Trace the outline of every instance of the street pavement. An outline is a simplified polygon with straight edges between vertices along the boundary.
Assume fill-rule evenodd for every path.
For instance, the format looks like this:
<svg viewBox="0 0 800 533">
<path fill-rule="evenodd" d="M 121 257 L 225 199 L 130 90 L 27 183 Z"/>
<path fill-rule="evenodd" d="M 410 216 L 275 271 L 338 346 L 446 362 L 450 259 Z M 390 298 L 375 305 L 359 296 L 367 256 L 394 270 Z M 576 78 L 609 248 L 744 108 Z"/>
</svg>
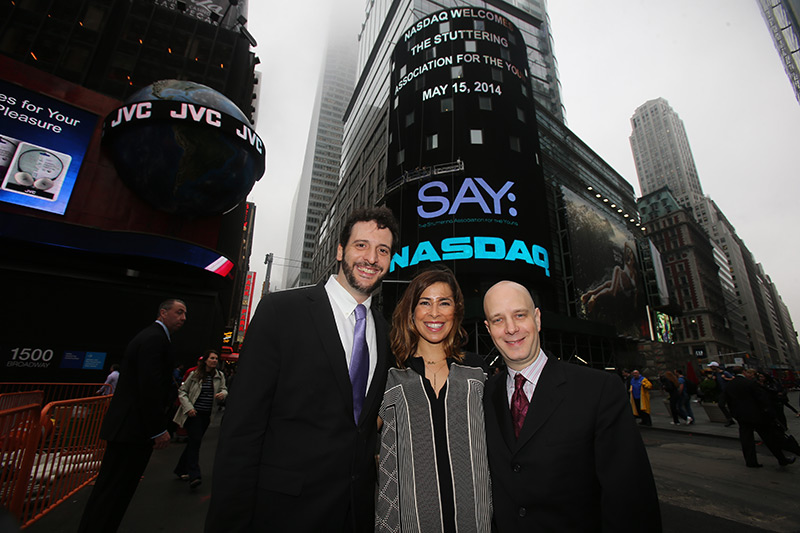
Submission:
<svg viewBox="0 0 800 533">
<path fill-rule="evenodd" d="M 738 440 L 738 424 L 726 428 L 724 423 L 711 422 L 705 408 L 695 401 L 691 404 L 695 417 L 695 423 L 691 425 L 685 425 L 681 419 L 681 426 L 675 426 L 671 424 L 672 420 L 669 410 L 666 394 L 660 391 L 656 391 L 651 394 L 651 414 L 653 421 L 652 429 L 676 431 L 695 434 L 730 438 Z M 790 409 L 785 409 L 788 427 L 791 434 L 800 440 L 800 419 Z M 790 404 L 798 411 L 798 397 L 800 393 L 793 391 L 789 393 Z"/>
<path fill-rule="evenodd" d="M 800 521 L 770 506 L 800 499 L 800 461 L 795 465 L 779 468 L 773 458 L 759 445 L 760 460 L 766 467 L 757 470 L 745 468 L 738 444 L 738 428 L 710 421 L 702 406 L 692 403 L 697 422 L 692 425 L 673 426 L 661 391 L 652 394 L 652 428 L 641 427 L 641 432 L 651 458 L 659 490 L 665 533 L 687 533 L 693 531 L 724 531 L 728 533 L 770 531 L 800 531 Z M 155 451 L 120 528 L 119 533 L 161 532 L 180 533 L 201 533 L 209 505 L 213 458 L 217 443 L 221 416 L 217 415 L 206 433 L 201 450 L 201 466 L 203 470 L 203 484 L 194 491 L 174 476 L 173 469 L 184 447 L 184 443 L 173 441 L 166 450 Z M 75 533 L 91 487 L 83 489 L 26 529 L 27 533 Z M 691 460 L 700 461 L 690 468 L 697 471 L 691 481 L 684 472 L 676 477 L 674 464 Z M 787 419 L 792 433 L 800 438 L 800 419 L 787 409 Z M 719 500 L 728 493 L 737 496 L 725 505 L 714 505 L 714 493 Z M 798 392 L 791 392 L 790 403 L 798 408 Z M 698 527 L 704 520 L 712 524 L 711 529 Z M 698 490 L 706 494 L 693 498 L 691 493 Z M 714 472 L 704 474 L 706 468 Z"/>
</svg>

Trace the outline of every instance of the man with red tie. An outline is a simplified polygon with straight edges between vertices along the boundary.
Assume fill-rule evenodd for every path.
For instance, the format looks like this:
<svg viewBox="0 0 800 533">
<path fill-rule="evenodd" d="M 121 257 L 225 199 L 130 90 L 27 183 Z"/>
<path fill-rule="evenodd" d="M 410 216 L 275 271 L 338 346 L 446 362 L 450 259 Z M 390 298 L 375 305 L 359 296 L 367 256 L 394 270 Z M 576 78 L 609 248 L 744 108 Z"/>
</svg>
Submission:
<svg viewBox="0 0 800 533">
<path fill-rule="evenodd" d="M 499 532 L 660 532 L 661 522 L 656 489 L 646 451 L 631 413 L 626 392 L 616 375 L 562 362 L 545 354 L 540 345 L 541 314 L 528 290 L 517 282 L 501 281 L 488 290 L 484 299 L 485 324 L 507 367 L 507 371 L 495 375 L 487 382 L 484 395 L 488 457 L 491 474 L 495 529 Z"/>
</svg>

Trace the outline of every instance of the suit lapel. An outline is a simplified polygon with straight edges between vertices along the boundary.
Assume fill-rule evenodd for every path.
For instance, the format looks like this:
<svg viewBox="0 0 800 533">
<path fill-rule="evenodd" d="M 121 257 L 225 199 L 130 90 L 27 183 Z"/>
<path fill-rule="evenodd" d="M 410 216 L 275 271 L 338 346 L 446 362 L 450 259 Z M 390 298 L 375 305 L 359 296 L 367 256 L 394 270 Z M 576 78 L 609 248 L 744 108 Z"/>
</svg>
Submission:
<svg viewBox="0 0 800 533">
<path fill-rule="evenodd" d="M 375 325 L 376 343 L 378 351 L 376 365 L 364 403 L 359 422 L 359 426 L 363 421 L 367 413 L 371 412 L 375 402 L 380 401 L 383 395 L 385 387 L 385 377 L 388 371 L 389 362 L 388 327 L 386 322 L 374 308 L 372 308 L 373 317 Z"/>
<path fill-rule="evenodd" d="M 503 372 L 495 377 L 495 386 L 491 392 L 491 401 L 494 407 L 494 412 L 500 432 L 509 450 L 513 450 L 516 445 L 516 440 L 514 433 L 506 387 L 507 376 L 507 372 Z"/>
<path fill-rule="evenodd" d="M 323 350 L 330 365 L 332 374 L 342 395 L 350 413 L 353 413 L 352 387 L 346 362 L 346 358 L 333 313 L 332 307 L 323 283 L 319 283 L 309 294 L 309 304 L 308 309 L 311 320 L 316 330 Z"/>
<path fill-rule="evenodd" d="M 564 390 L 560 385 L 566 382 L 566 377 L 557 360 L 549 358 L 544 368 L 537 384 L 519 437 L 516 441 L 516 446 L 511 448 L 517 450 L 524 446 L 546 422 L 564 398 Z M 508 417 L 510 421 L 510 411 Z"/>
</svg>

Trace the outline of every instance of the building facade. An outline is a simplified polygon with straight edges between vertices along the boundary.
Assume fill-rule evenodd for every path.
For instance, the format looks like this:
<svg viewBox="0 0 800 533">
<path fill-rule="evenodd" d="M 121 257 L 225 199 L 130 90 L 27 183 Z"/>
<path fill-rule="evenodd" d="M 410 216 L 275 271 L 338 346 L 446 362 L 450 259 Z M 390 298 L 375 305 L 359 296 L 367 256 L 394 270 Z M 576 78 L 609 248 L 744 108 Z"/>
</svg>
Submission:
<svg viewBox="0 0 800 533">
<path fill-rule="evenodd" d="M 762 15 L 768 27 L 776 49 L 782 61 L 785 71 L 794 91 L 796 99 L 800 102 L 800 0 L 758 0 Z"/>
<path fill-rule="evenodd" d="M 726 317 L 727 312 L 714 247 L 701 226 L 694 219 L 689 210 L 679 205 L 666 187 L 639 198 L 639 208 L 646 230 L 646 235 L 651 239 L 661 256 L 670 294 L 674 296 L 678 309 L 673 320 L 675 342 L 688 356 L 712 360 L 721 360 L 720 356 L 735 353 L 734 337 Z"/>
<path fill-rule="evenodd" d="M 293 202 L 293 218 L 290 229 L 286 255 L 288 266 L 284 267 L 284 285 L 288 288 L 312 284 L 312 263 L 316 242 L 317 232 L 338 185 L 345 111 L 350 100 L 355 82 L 356 54 L 356 43 L 335 35 L 329 42 L 315 101 L 305 159 L 300 179 Z"/>
<path fill-rule="evenodd" d="M 477 192 L 500 189 L 487 179 L 486 186 L 474 179 L 475 157 L 488 136 L 513 153 L 517 145 L 511 137 L 533 135 L 535 143 L 525 152 L 541 170 L 541 176 L 530 175 L 541 189 L 535 196 L 543 221 L 526 227 L 520 221 L 517 241 L 546 242 L 549 261 L 547 279 L 518 278 L 530 288 L 543 308 L 543 341 L 545 349 L 567 360 L 600 368 L 613 367 L 617 362 L 653 369 L 656 362 L 644 359 L 642 347 L 648 345 L 647 302 L 638 251 L 643 232 L 637 212 L 633 187 L 565 126 L 547 13 L 542 2 L 378 2 L 370 2 L 361 37 L 358 82 L 346 114 L 341 181 L 319 230 L 311 277 L 316 281 L 336 271 L 335 246 L 344 217 L 355 207 L 388 203 L 405 218 L 414 219 L 422 208 L 426 218 L 435 217 L 434 202 L 418 207 L 416 193 L 397 204 L 395 187 L 417 183 L 445 190 L 452 212 L 456 189 L 472 199 L 472 209 L 481 205 Z M 429 27 L 427 20 L 444 9 L 470 9 L 468 16 L 479 19 L 481 10 L 493 11 L 521 30 L 529 63 L 522 68 L 530 83 L 527 97 L 535 102 L 533 117 L 514 111 L 499 128 L 490 126 L 491 120 L 478 118 L 482 112 L 506 113 L 484 99 L 500 95 L 475 95 L 470 110 L 460 109 L 457 97 L 452 104 L 459 115 L 451 114 L 449 94 L 432 92 L 427 74 L 418 77 L 406 61 L 392 61 L 394 45 L 407 44 L 411 54 L 423 54 L 428 67 L 454 73 L 453 82 L 478 90 L 500 82 L 487 70 L 485 85 L 475 86 L 466 65 L 462 72 L 435 62 L 450 57 L 450 52 L 426 44 L 427 37 L 408 28 Z M 491 351 L 491 341 L 486 337 L 480 300 L 487 283 L 500 274 L 499 269 L 483 268 L 483 284 L 470 281 L 470 268 L 432 238 L 424 237 L 422 220 L 404 233 L 394 267 L 423 267 L 440 261 L 456 271 L 468 300 L 466 323 L 471 335 L 469 348 L 484 355 Z M 384 283 L 380 297 L 389 305 L 407 279 L 395 270 Z M 434 36 L 472 30 L 495 34 L 488 24 L 464 30 L 437 15 Z M 452 136 L 462 134 L 474 150 L 457 149 L 430 163 L 428 153 L 452 146 Z M 486 203 L 486 210 L 507 214 L 514 201 L 498 194 L 498 204 Z M 491 237 L 477 244 L 474 239 L 457 242 L 462 255 L 474 254 Z M 410 108 L 401 101 L 405 90 L 420 92 L 411 101 L 422 101 L 423 106 Z M 515 134 L 522 118 L 528 119 L 526 133 Z M 469 51 L 467 42 L 451 55 Z M 530 269 L 542 269 L 534 257 Z M 619 281 L 625 290 L 610 289 Z M 457 126 L 451 132 L 441 121 Z M 415 234 L 406 242 L 406 232 Z M 477 126 L 465 126 L 471 119 Z"/>
<path fill-rule="evenodd" d="M 193 361 L 205 348 L 221 345 L 223 329 L 237 325 L 250 252 L 254 206 L 242 201 L 224 213 L 210 214 L 198 205 L 190 216 L 160 207 L 122 181 L 115 157 L 130 154 L 123 141 L 111 147 L 103 134 L 104 119 L 127 114 L 147 119 L 146 105 L 124 106 L 123 100 L 159 80 L 172 79 L 204 84 L 217 92 L 202 90 L 220 104 L 238 107 L 236 116 L 196 104 L 208 121 L 246 129 L 263 154 L 263 146 L 251 126 L 257 57 L 249 50 L 255 41 L 246 29 L 246 2 L 126 1 L 42 1 L 4 2 L 0 8 L 0 78 L 7 107 L 15 107 L 0 120 L 3 175 L 11 164 L 19 166 L 30 143 L 48 149 L 39 152 L 40 162 L 56 153 L 70 174 L 69 192 L 66 179 L 38 177 L 43 187 L 11 192 L 6 178 L 0 198 L 0 263 L 6 307 L 4 322 L 12 311 L 31 315 L 46 307 L 53 326 L 43 330 L 30 323 L 17 328 L 0 343 L 0 365 L 18 371 L 17 379 L 37 381 L 102 381 L 108 366 L 121 358 L 125 343 L 155 313 L 158 303 L 169 296 L 186 299 L 192 317 L 175 346 L 178 360 Z M 197 193 L 196 182 L 221 183 L 210 175 L 240 150 L 235 135 L 224 151 L 214 151 L 222 137 L 193 124 L 162 127 L 150 122 L 163 139 L 187 149 L 202 146 L 203 170 L 176 156 L 176 184 Z M 13 354 L 26 346 L 51 355 L 35 366 L 15 359 Z M 49 209 L 48 186 L 65 200 L 60 209 Z M 219 192 L 243 192 L 241 183 Z M 162 143 L 152 150 L 170 158 Z M 137 148 L 152 148 L 146 135 Z M 11 120 L 24 110 L 30 120 Z M 247 176 L 255 180 L 258 169 Z"/>
<path fill-rule="evenodd" d="M 634 156 L 635 165 L 642 195 L 647 195 L 667 185 L 679 204 L 691 210 L 703 199 L 703 193 L 698 174 L 683 122 L 678 115 L 662 97 L 647 102 L 637 108 L 631 119 L 632 134 L 629 139 Z"/>
<path fill-rule="evenodd" d="M 777 346 L 779 342 L 775 332 L 780 330 L 779 312 L 770 308 L 766 289 L 766 277 L 744 242 L 737 235 L 734 227 L 711 198 L 704 196 L 684 126 L 678 115 L 662 97 L 647 102 L 638 108 L 631 119 L 632 131 L 630 141 L 643 199 L 648 198 L 654 202 L 639 202 L 642 217 L 652 219 L 655 213 L 648 211 L 659 206 L 657 201 L 663 201 L 664 190 L 668 190 L 678 205 L 689 213 L 711 243 L 712 256 L 718 267 L 718 278 L 724 301 L 726 328 L 732 332 L 732 338 L 724 341 L 730 348 L 729 352 L 717 352 L 723 361 L 746 355 L 754 365 L 777 368 L 782 365 Z"/>
</svg>

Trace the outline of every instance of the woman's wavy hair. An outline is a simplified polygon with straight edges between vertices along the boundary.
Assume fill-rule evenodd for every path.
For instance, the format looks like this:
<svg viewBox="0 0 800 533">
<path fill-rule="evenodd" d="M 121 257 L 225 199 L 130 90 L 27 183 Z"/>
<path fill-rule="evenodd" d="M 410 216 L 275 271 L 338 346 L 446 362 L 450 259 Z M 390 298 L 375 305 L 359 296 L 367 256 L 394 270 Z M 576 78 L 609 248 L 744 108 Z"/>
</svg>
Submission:
<svg viewBox="0 0 800 533">
<path fill-rule="evenodd" d="M 207 371 L 206 362 L 211 354 L 215 354 L 219 357 L 219 351 L 212 349 L 208 349 L 210 350 L 206 350 L 198 361 L 197 367 L 195 371 L 197 374 L 200 381 L 204 379 L 209 375 L 213 376 L 216 375 L 216 368 L 213 373 Z"/>
<path fill-rule="evenodd" d="M 390 336 L 391 345 L 398 367 L 403 368 L 407 359 L 415 354 L 418 346 L 420 334 L 415 325 L 413 319 L 414 311 L 423 292 L 433 284 L 441 282 L 448 284 L 453 294 L 453 301 L 455 310 L 453 326 L 447 338 L 443 341 L 446 357 L 461 361 L 463 357 L 462 346 L 467 342 L 467 331 L 461 326 L 464 315 L 464 297 L 453 273 L 445 267 L 440 267 L 421 272 L 410 283 L 394 310 L 392 317 L 392 328 Z"/>
</svg>

